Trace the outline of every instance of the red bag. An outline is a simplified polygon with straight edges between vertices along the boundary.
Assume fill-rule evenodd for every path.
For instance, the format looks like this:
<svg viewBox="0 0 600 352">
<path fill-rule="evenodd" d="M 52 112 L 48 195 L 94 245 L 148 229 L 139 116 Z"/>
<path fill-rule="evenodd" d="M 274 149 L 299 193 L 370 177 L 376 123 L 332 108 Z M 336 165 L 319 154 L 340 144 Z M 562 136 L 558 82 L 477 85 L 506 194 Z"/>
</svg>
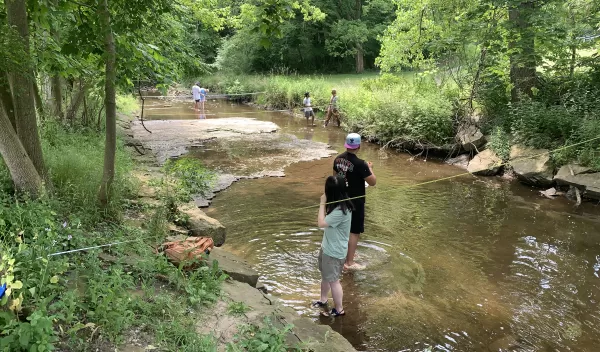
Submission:
<svg viewBox="0 0 600 352">
<path fill-rule="evenodd" d="M 176 265 L 178 265 L 183 262 L 189 261 L 191 262 L 195 260 L 199 261 L 203 260 L 202 255 L 205 254 L 209 254 L 214 247 L 214 242 L 212 238 L 208 237 L 188 237 L 187 239 L 180 241 L 167 242 L 161 245 L 162 250 L 170 261 Z"/>
</svg>

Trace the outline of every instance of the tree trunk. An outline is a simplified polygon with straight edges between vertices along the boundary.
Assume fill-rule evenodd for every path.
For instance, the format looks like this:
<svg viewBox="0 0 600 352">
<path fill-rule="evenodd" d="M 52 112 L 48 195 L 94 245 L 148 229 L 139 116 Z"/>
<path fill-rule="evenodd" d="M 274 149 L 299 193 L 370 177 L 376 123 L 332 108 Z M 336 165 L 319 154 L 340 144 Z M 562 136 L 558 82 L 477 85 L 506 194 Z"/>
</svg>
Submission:
<svg viewBox="0 0 600 352">
<path fill-rule="evenodd" d="M 510 55 L 510 77 L 512 85 L 511 98 L 513 102 L 517 102 L 521 94 L 533 97 L 533 89 L 536 84 L 536 74 L 535 41 L 534 31 L 530 24 L 530 19 L 534 11 L 534 5 L 533 1 L 523 1 L 517 5 L 509 8 L 509 20 L 511 23 L 511 38 L 509 43 Z"/>
<path fill-rule="evenodd" d="M 35 197 L 39 196 L 43 190 L 43 183 L 41 178 L 24 148 L 15 130 L 9 120 L 2 102 L 0 102 L 0 153 L 8 169 L 16 189 L 20 191 L 26 192 Z"/>
<path fill-rule="evenodd" d="M 82 104 L 85 93 L 85 85 L 80 80 L 79 85 L 74 97 L 71 101 L 71 103 L 67 111 L 67 120 L 68 120 L 72 123 L 74 122 L 76 115 L 77 112 Z"/>
<path fill-rule="evenodd" d="M 5 71 L 0 70 L 0 103 L 2 103 L 4 107 L 5 114 L 6 114 L 11 124 L 16 132 L 16 124 L 12 93 L 7 74 Z"/>
<path fill-rule="evenodd" d="M 53 110 L 54 114 L 62 120 L 64 117 L 62 107 L 62 99 L 63 101 L 62 92 L 62 88 L 60 76 L 55 75 L 51 77 L 51 88 L 52 96 Z"/>
<path fill-rule="evenodd" d="M 34 80 L 33 79 L 32 87 L 35 100 L 35 107 L 38 113 L 42 116 L 43 116 L 44 110 L 43 101 L 40 94 L 39 87 L 36 81 Z"/>
<path fill-rule="evenodd" d="M 356 58 L 356 73 L 360 73 L 359 74 L 364 72 L 364 52 L 362 46 L 363 45 L 358 44 L 357 47 L 355 60 Z"/>
<path fill-rule="evenodd" d="M 99 200 L 102 205 L 107 205 L 110 199 L 111 186 L 114 179 L 115 169 L 116 139 L 116 90 L 115 86 L 116 78 L 116 50 L 111 25 L 110 14 L 108 4 L 108 0 L 99 0 L 99 10 L 100 20 L 103 26 L 105 51 L 104 56 L 106 61 L 105 76 L 105 98 L 106 120 L 106 133 L 103 176 L 100 187 L 99 196 Z"/>
<path fill-rule="evenodd" d="M 40 139 L 38 132 L 37 120 L 33 90 L 33 71 L 30 67 L 24 70 L 18 70 L 14 72 L 9 72 L 9 78 L 11 83 L 17 130 L 16 128 L 17 135 L 39 174 L 47 182 L 49 182 L 44 163 Z M 7 18 L 9 25 L 16 27 L 24 52 L 29 53 L 29 32 L 25 0 L 5 0 Z M 22 59 L 30 61 L 29 56 Z"/>
<path fill-rule="evenodd" d="M 570 69 L 570 73 L 569 75 L 571 79 L 574 75 L 575 68 L 576 66 L 577 52 L 577 48 L 574 44 L 572 47 L 571 45 L 571 52 Z"/>
</svg>

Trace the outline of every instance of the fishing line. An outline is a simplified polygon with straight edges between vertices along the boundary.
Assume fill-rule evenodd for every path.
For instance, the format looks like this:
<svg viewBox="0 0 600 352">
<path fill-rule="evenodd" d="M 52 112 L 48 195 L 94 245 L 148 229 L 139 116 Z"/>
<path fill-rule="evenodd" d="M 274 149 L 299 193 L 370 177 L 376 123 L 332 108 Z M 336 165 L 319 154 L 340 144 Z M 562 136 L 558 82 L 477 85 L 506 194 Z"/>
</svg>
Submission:
<svg viewBox="0 0 600 352">
<path fill-rule="evenodd" d="M 556 152 L 594 141 L 600 139 L 600 136 L 587 140 L 540 153 L 532 155 L 514 159 L 510 161 L 495 164 L 491 166 L 474 172 L 474 173 L 504 166 L 511 162 L 525 160 Z M 319 207 L 322 204 L 314 204 L 309 206 L 297 207 L 262 215 L 257 215 L 243 219 L 239 219 L 235 221 L 227 222 L 227 225 L 235 224 L 268 217 L 274 217 L 278 215 L 299 211 L 311 209 Z M 139 238 L 135 240 L 122 241 L 106 244 L 65 251 L 48 254 L 47 257 L 50 257 L 80 252 L 123 244 L 130 243 L 142 240 L 144 238 Z M 394 190 L 403 189 L 407 189 L 414 188 L 426 185 L 449 180 L 468 175 L 474 175 L 470 172 L 466 172 L 459 174 L 418 183 L 410 185 L 399 186 Z M 366 194 L 362 196 L 351 197 L 341 200 L 324 203 L 324 205 L 329 205 L 351 200 L 365 198 Z M 41 259 L 42 257 L 37 258 Z"/>
<path fill-rule="evenodd" d="M 516 158 L 507 162 L 499 163 L 493 165 L 473 172 L 467 172 L 441 178 L 409 185 L 405 185 L 394 188 L 394 191 L 414 188 L 435 183 L 449 180 L 460 177 L 469 175 L 486 170 L 489 170 L 507 165 L 512 162 L 530 159 L 556 152 L 594 141 L 600 139 L 600 136 L 583 141 L 537 154 Z M 241 219 L 227 223 L 228 225 L 240 223 L 263 218 L 270 217 L 296 211 L 299 211 L 316 208 L 320 206 L 320 204 L 312 204 L 314 205 L 288 209 L 268 214 L 261 215 L 257 215 L 243 219 Z M 329 205 L 351 200 L 365 198 L 366 194 L 361 196 L 351 197 L 342 200 L 329 202 L 325 203 L 325 205 Z M 385 191 L 388 193 L 391 191 Z"/>
</svg>

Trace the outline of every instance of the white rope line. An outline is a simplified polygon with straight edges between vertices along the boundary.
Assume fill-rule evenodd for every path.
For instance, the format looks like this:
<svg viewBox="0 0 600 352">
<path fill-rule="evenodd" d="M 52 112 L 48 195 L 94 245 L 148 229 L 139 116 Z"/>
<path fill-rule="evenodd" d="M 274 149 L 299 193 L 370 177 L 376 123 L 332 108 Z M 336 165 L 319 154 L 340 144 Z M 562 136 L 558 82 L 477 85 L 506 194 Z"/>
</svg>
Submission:
<svg viewBox="0 0 600 352">
<path fill-rule="evenodd" d="M 225 94 L 227 93 L 220 94 L 213 94 L 205 95 L 205 98 L 217 97 L 232 96 L 240 96 L 257 95 L 267 93 L 265 92 L 252 92 L 248 93 Z M 154 99 L 173 98 L 190 99 L 194 96 L 192 95 L 173 95 L 169 96 L 142 96 L 143 99 Z"/>
<path fill-rule="evenodd" d="M 123 241 L 115 242 L 107 244 L 76 249 L 72 250 L 53 253 L 47 255 L 46 257 L 50 257 L 73 253 L 86 251 L 99 248 L 108 247 L 121 244 L 129 243 L 138 241 L 140 239 L 136 239 L 136 240 Z M 38 257 L 37 259 L 42 259 L 42 257 Z"/>
</svg>

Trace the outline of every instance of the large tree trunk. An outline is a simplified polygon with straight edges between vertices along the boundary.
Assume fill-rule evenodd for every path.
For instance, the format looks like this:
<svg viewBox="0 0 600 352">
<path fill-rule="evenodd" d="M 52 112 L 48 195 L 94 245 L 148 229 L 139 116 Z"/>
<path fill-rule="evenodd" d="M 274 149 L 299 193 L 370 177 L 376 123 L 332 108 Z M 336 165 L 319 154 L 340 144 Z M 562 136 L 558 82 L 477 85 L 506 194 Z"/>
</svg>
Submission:
<svg viewBox="0 0 600 352">
<path fill-rule="evenodd" d="M 3 104 L 0 101 L 0 153 L 8 169 L 16 189 L 20 191 L 26 192 L 35 197 L 39 196 L 43 190 L 43 183 L 41 178 L 24 148 L 6 114 Z"/>
<path fill-rule="evenodd" d="M 359 44 L 357 47 L 356 52 L 356 58 L 355 56 L 356 62 L 356 73 L 363 73 L 364 71 L 364 52 L 362 47 L 363 46 Z"/>
<path fill-rule="evenodd" d="M 33 90 L 33 71 L 30 67 L 22 71 L 9 72 L 9 78 L 11 82 L 17 129 L 16 131 L 21 142 L 39 174 L 47 182 L 49 182 L 44 164 L 42 150 L 38 131 L 37 120 Z M 7 17 L 9 25 L 16 27 L 24 52 L 29 53 L 29 32 L 25 0 L 5 0 Z M 28 56 L 26 57 L 27 63 L 30 64 Z"/>
<path fill-rule="evenodd" d="M 43 116 L 44 110 L 43 102 L 40 94 L 39 87 L 36 81 L 34 80 L 33 79 L 32 87 L 35 100 L 35 107 L 38 113 Z"/>
<path fill-rule="evenodd" d="M 72 98 L 71 103 L 67 111 L 67 120 L 73 123 L 75 119 L 77 111 L 78 111 L 83 101 L 86 92 L 86 88 L 84 82 L 83 84 L 80 79 L 79 85 L 78 83 L 78 88 L 73 99 Z"/>
<path fill-rule="evenodd" d="M 16 124 L 14 107 L 12 94 L 9 82 L 7 73 L 0 69 L 0 103 L 3 103 L 5 113 L 14 129 L 16 130 Z"/>
<path fill-rule="evenodd" d="M 116 136 L 116 90 L 115 86 L 116 78 L 116 50 L 111 25 L 110 14 L 108 4 L 108 0 L 99 0 L 99 8 L 100 20 L 102 24 L 104 33 L 105 57 L 106 62 L 105 75 L 105 98 L 106 120 L 106 133 L 103 176 L 100 187 L 99 198 L 101 204 L 106 205 L 110 199 L 111 188 L 115 172 Z"/>
<path fill-rule="evenodd" d="M 510 53 L 510 77 L 512 85 L 511 98 L 513 102 L 517 102 L 522 94 L 533 97 L 533 89 L 536 85 L 536 74 L 535 41 L 534 31 L 530 24 L 530 19 L 534 11 L 534 5 L 533 1 L 529 0 L 509 8 L 509 20 L 511 23 L 511 36 L 509 44 Z"/>
<path fill-rule="evenodd" d="M 51 76 L 51 89 L 53 108 L 54 113 L 61 121 L 64 117 L 62 107 L 62 99 L 63 101 L 62 92 L 61 78 L 57 75 Z"/>
</svg>

